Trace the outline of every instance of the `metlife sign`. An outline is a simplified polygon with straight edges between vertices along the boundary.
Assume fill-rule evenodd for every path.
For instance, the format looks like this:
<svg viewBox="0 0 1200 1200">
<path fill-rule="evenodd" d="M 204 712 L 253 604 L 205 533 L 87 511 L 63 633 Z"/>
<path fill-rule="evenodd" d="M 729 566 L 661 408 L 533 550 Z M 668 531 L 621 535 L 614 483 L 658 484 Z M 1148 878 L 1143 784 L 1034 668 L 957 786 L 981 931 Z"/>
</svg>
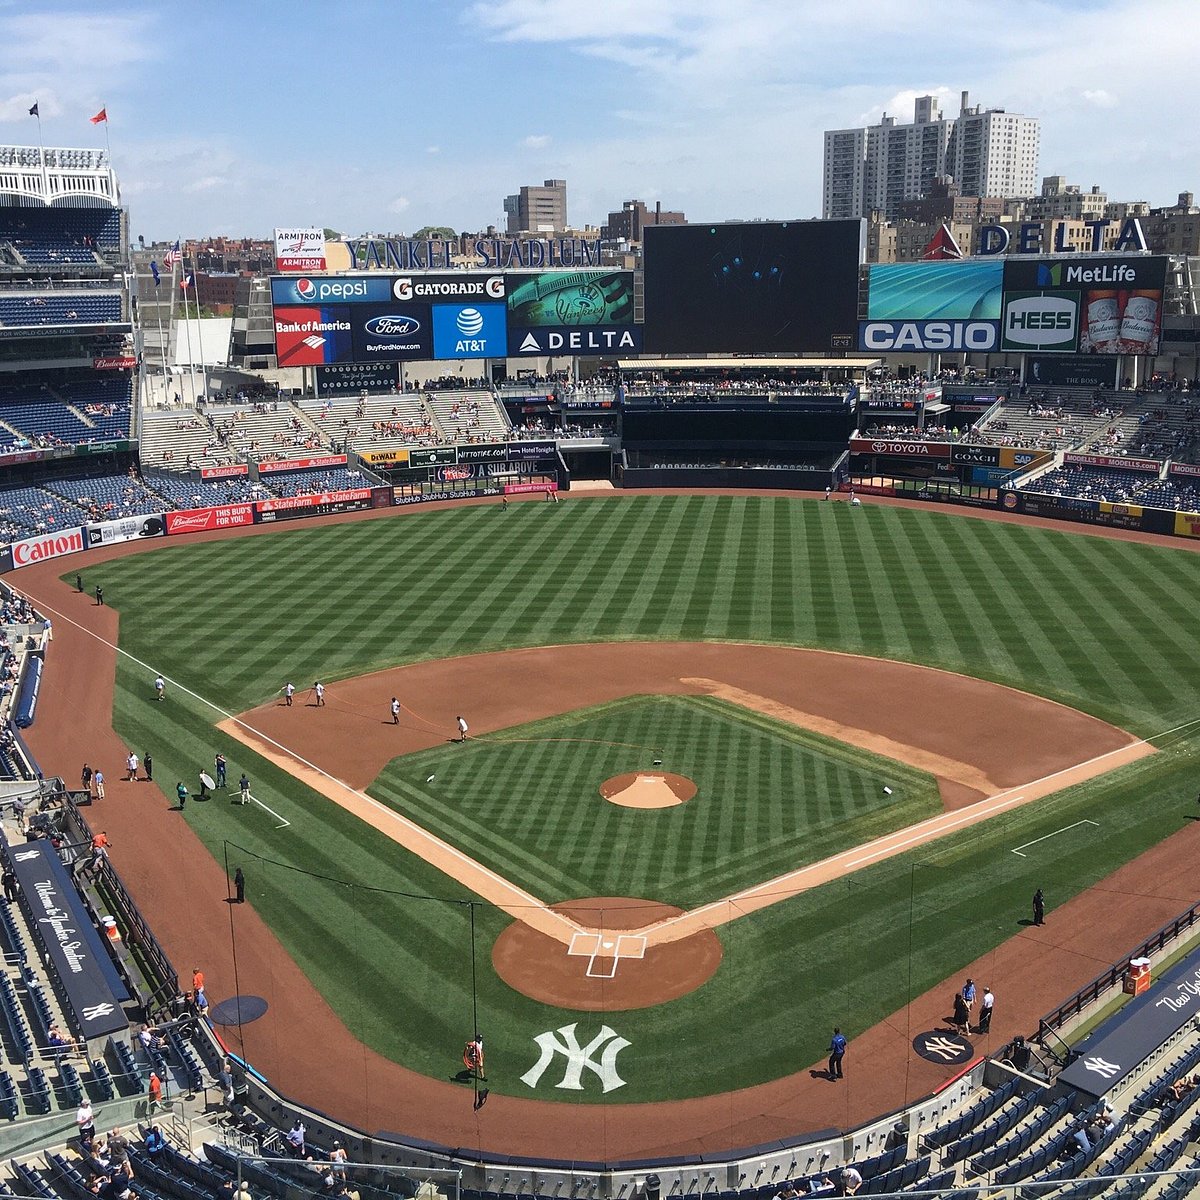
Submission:
<svg viewBox="0 0 1200 1200">
<path fill-rule="evenodd" d="M 1080 303 L 1078 293 L 1037 291 L 1033 292 L 1006 292 L 1003 319 L 1002 349 L 1008 351 L 1029 351 L 1074 352 L 1078 344 Z"/>
</svg>

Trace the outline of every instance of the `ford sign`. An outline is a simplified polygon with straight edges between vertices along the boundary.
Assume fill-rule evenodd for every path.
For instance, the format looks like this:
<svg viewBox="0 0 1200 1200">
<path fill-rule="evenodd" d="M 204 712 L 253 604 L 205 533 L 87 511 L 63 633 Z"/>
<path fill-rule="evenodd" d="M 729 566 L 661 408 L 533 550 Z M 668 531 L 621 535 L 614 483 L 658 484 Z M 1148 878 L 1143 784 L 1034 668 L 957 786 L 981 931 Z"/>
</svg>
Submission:
<svg viewBox="0 0 1200 1200">
<path fill-rule="evenodd" d="M 421 327 L 419 320 L 407 315 L 400 314 L 378 316 L 365 321 L 365 330 L 374 336 L 383 337 L 402 337 L 414 335 Z"/>
</svg>

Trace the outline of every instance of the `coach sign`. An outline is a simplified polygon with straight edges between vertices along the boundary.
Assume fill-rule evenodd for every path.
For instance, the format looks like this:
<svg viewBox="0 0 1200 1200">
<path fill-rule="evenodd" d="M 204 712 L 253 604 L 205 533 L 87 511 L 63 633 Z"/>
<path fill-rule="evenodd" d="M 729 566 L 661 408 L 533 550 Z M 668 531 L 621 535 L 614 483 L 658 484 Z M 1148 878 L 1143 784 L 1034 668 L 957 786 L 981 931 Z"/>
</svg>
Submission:
<svg viewBox="0 0 1200 1200">
<path fill-rule="evenodd" d="M 121 1004 L 131 998 L 128 990 L 118 974 L 102 938 L 74 886 L 71 877 L 49 841 L 41 840 L 29 843 L 18 843 L 8 848 L 8 858 L 17 877 L 33 931 L 65 995 L 73 1024 L 88 1040 L 127 1029 L 128 1021 Z"/>
</svg>

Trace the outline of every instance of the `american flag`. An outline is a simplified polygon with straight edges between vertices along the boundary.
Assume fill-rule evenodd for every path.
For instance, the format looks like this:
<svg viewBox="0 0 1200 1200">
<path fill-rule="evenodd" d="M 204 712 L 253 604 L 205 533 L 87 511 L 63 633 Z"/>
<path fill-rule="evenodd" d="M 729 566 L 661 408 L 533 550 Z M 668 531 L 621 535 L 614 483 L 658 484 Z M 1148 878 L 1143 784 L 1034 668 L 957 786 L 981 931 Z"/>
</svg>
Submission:
<svg viewBox="0 0 1200 1200">
<path fill-rule="evenodd" d="M 182 255 L 180 249 L 180 244 L 177 239 L 172 248 L 163 256 L 163 261 L 164 265 L 170 267 L 182 261 Z"/>
</svg>

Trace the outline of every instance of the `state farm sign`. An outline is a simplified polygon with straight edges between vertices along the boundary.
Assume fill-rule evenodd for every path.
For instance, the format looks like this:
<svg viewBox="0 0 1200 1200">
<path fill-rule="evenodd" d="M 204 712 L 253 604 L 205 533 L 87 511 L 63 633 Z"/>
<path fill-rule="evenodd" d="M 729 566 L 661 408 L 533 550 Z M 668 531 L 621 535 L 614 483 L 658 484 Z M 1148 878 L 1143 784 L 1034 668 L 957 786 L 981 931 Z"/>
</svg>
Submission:
<svg viewBox="0 0 1200 1200">
<path fill-rule="evenodd" d="M 12 543 L 11 549 L 14 568 L 17 568 L 81 551 L 86 548 L 82 528 L 77 528 L 67 531 L 43 535 Z"/>
</svg>

